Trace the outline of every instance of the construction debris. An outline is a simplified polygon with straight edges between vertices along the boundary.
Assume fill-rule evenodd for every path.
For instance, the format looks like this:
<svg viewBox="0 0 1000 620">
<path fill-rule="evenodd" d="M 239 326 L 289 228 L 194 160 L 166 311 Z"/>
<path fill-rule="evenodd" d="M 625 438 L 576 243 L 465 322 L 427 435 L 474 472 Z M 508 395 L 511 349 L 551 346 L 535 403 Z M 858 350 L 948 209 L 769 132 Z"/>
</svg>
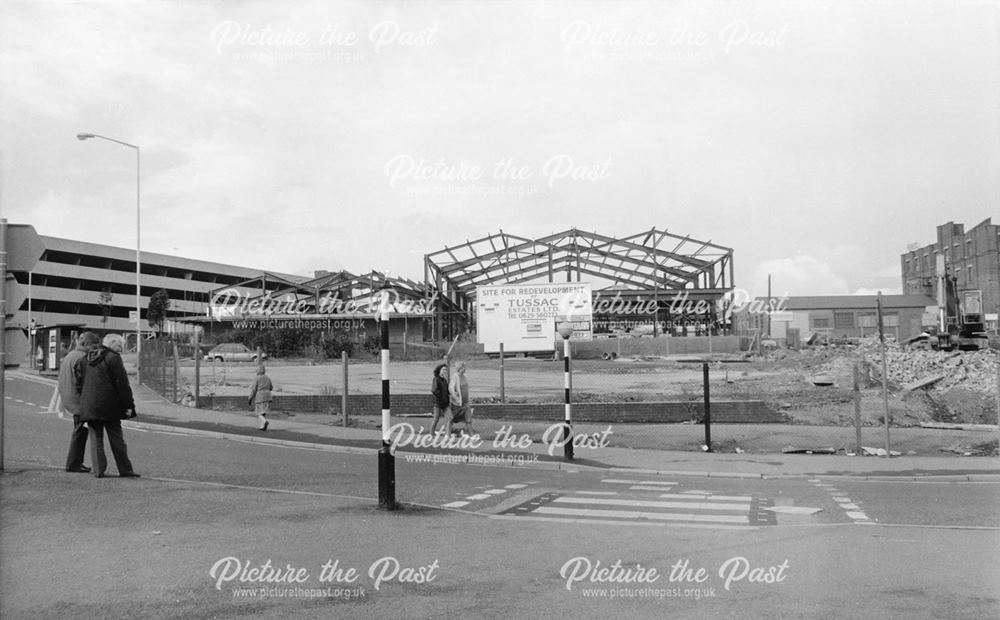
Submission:
<svg viewBox="0 0 1000 620">
<path fill-rule="evenodd" d="M 789 454 L 836 454 L 837 450 L 833 448 L 817 448 L 805 449 L 790 446 L 782 449 L 782 453 Z"/>
</svg>

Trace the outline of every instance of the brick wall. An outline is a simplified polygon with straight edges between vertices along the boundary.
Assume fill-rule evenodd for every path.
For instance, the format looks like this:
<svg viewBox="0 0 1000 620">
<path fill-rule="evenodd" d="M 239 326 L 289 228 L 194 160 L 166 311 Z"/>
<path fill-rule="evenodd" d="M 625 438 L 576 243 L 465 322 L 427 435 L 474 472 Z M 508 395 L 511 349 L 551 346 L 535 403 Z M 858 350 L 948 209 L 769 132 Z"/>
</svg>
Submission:
<svg viewBox="0 0 1000 620">
<path fill-rule="evenodd" d="M 703 402 L 651 402 L 583 403 L 573 404 L 573 420 L 580 422 L 659 423 L 674 423 L 694 420 L 701 422 L 703 415 Z M 712 423 L 781 423 L 787 421 L 783 415 L 775 411 L 762 401 L 712 401 L 711 406 Z M 526 420 L 553 421 L 563 419 L 564 405 L 559 403 L 525 404 L 473 403 L 477 416 L 498 420 Z M 276 397 L 271 408 L 277 411 L 339 414 L 341 410 L 341 395 L 281 395 Z M 400 415 L 429 413 L 432 409 L 430 397 L 424 394 L 392 394 L 390 404 L 393 415 Z M 375 394 L 349 395 L 348 408 L 350 416 L 372 416 L 381 414 L 381 395 Z M 202 408 L 249 410 L 245 396 L 208 396 L 201 399 Z"/>
</svg>

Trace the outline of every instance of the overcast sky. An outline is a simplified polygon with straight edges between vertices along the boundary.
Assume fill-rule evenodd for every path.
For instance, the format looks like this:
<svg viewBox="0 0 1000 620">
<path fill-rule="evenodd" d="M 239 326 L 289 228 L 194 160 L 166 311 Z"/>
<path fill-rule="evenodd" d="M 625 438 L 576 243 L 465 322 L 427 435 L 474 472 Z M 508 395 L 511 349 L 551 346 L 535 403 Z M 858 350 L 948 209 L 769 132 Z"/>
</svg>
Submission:
<svg viewBox="0 0 1000 620">
<path fill-rule="evenodd" d="M 734 248 L 736 286 L 763 295 L 770 272 L 775 291 L 798 295 L 901 291 L 899 256 L 912 243 L 934 243 L 936 226 L 952 220 L 971 227 L 995 213 L 1000 195 L 1000 24 L 996 2 L 523 2 L 57 2 L 8 0 L 0 5 L 2 213 L 12 223 L 32 223 L 40 234 L 135 247 L 135 151 L 103 140 L 77 141 L 80 131 L 101 134 L 141 146 L 142 250 L 303 275 L 318 269 L 383 270 L 422 281 L 422 255 L 500 231 L 534 238 L 573 227 L 617 236 L 657 228 Z"/>
</svg>

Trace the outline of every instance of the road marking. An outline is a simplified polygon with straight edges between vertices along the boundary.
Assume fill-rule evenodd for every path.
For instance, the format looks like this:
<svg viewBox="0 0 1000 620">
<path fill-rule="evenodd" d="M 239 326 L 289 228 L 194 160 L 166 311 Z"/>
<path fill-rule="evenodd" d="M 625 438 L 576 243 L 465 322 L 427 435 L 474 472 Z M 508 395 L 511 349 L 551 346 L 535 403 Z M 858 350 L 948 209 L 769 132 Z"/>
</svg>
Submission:
<svg viewBox="0 0 1000 620">
<path fill-rule="evenodd" d="M 483 492 L 486 494 L 491 495 L 497 495 L 506 493 L 506 489 L 490 489 Z"/>
<path fill-rule="evenodd" d="M 611 517 L 625 519 L 641 519 L 671 521 L 685 521 L 719 523 L 747 523 L 747 517 L 740 515 L 710 515 L 687 513 L 666 513 L 647 511 L 565 508 L 554 506 L 544 506 L 535 510 L 536 513 L 595 517 Z"/>
<path fill-rule="evenodd" d="M 525 488 L 529 485 L 523 484 L 509 484 L 504 487 L 507 489 L 520 489 Z"/>
<path fill-rule="evenodd" d="M 746 501 L 735 502 L 705 499 L 705 495 L 663 494 L 668 501 L 623 497 L 619 494 L 607 498 L 607 492 L 577 491 L 566 494 L 549 492 L 501 512 L 501 515 L 559 522 L 623 524 L 646 524 L 653 523 L 687 527 L 723 527 L 727 529 L 754 529 L 758 526 L 777 524 L 775 514 L 763 511 L 770 504 L 770 500 L 759 500 L 744 495 Z M 735 496 L 720 496 L 727 499 Z"/>
<path fill-rule="evenodd" d="M 717 501 L 732 501 L 749 503 L 753 498 L 749 496 L 714 496 L 709 494 L 705 495 L 694 495 L 685 493 L 677 494 L 668 494 L 659 495 L 660 498 L 671 499 L 695 499 Z"/>
<path fill-rule="evenodd" d="M 760 528 L 753 526 L 739 526 L 723 524 L 707 524 L 687 523 L 638 521 L 586 518 L 568 518 L 512 515 L 502 514 L 500 515 L 491 515 L 490 519 L 508 520 L 512 519 L 520 521 L 528 520 L 558 523 L 567 523 L 589 525 L 594 524 L 603 525 L 624 526 L 657 527 L 692 528 L 739 530 L 755 530 Z"/>
<path fill-rule="evenodd" d="M 489 495 L 484 493 L 481 494 L 478 494 L 467 496 L 466 500 L 467 499 L 475 501 L 486 499 L 492 496 Z"/>
<path fill-rule="evenodd" d="M 603 479 L 601 482 L 617 484 L 643 485 L 660 486 L 675 486 L 678 482 L 664 481 L 647 481 L 633 480 L 611 479 Z"/>
<path fill-rule="evenodd" d="M 636 485 L 638 486 L 633 486 L 629 487 L 629 490 L 650 491 L 656 491 L 656 492 L 664 490 L 665 486 L 642 486 Z"/>
<path fill-rule="evenodd" d="M 739 511 L 746 511 L 750 509 L 750 504 L 686 502 L 665 502 L 623 499 L 579 498 L 569 497 L 559 497 L 552 501 L 562 503 L 585 504 L 614 505 L 635 507 L 652 508 L 706 510 Z"/>
<path fill-rule="evenodd" d="M 575 493 L 582 495 L 587 495 L 608 496 L 613 496 L 618 494 L 617 492 L 603 491 L 578 491 Z"/>
<path fill-rule="evenodd" d="M 801 506 L 774 506 L 763 509 L 771 512 L 788 514 L 803 515 L 811 515 L 816 513 L 822 511 L 822 508 L 807 507 Z"/>
<path fill-rule="evenodd" d="M 839 507 L 845 511 L 845 515 L 855 523 L 870 524 L 871 520 L 861 508 L 849 498 L 831 484 L 823 483 L 816 479 L 810 479 L 809 481 L 818 487 L 822 488 L 830 494 L 833 501 L 837 503 Z"/>
<path fill-rule="evenodd" d="M 449 508 L 457 508 L 464 507 L 470 503 L 467 501 L 454 501 L 446 504 L 442 504 L 442 507 Z"/>
</svg>

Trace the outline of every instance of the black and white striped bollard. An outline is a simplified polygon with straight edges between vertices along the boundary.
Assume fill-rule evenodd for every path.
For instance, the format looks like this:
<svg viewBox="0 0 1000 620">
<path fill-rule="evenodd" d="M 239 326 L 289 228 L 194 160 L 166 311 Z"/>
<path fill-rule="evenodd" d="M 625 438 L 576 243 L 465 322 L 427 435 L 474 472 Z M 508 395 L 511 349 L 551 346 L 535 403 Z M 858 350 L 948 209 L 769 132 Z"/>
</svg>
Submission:
<svg viewBox="0 0 1000 620">
<path fill-rule="evenodd" d="M 571 393 L 572 382 L 571 371 L 571 354 L 570 337 L 573 331 L 572 323 L 567 322 L 559 324 L 558 333 L 563 337 L 564 343 L 564 431 L 563 435 L 564 449 L 564 459 L 569 460 L 574 460 L 574 453 L 572 427 L 572 416 Z"/>
<path fill-rule="evenodd" d="M 391 452 L 390 439 L 390 389 L 389 366 L 390 359 L 389 340 L 389 291 L 383 289 L 379 310 L 379 321 L 381 352 L 382 402 L 382 444 L 378 457 L 378 469 L 379 479 L 378 502 L 379 508 L 393 510 L 397 508 L 395 496 L 395 474 L 394 457 Z"/>
</svg>

